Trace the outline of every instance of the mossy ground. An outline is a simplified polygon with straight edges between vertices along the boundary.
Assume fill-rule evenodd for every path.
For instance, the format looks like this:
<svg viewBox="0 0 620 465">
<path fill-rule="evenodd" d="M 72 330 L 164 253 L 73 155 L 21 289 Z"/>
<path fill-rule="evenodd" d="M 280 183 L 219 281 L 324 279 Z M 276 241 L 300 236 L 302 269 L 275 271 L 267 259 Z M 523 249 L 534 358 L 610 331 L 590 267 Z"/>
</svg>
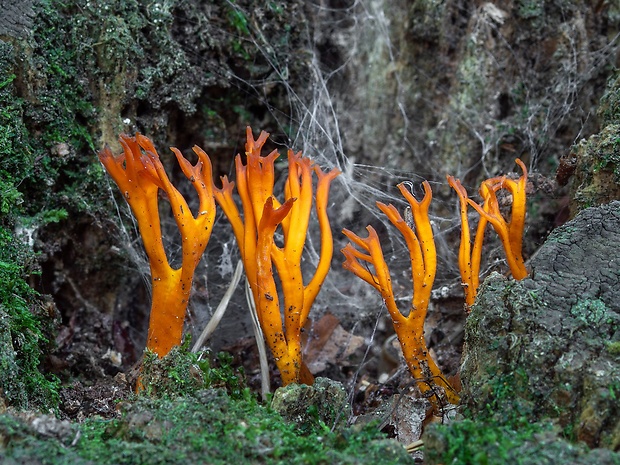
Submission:
<svg viewBox="0 0 620 465">
<path fill-rule="evenodd" d="M 58 383 L 55 377 L 43 375 L 39 370 L 41 353 L 50 351 L 50 341 L 53 337 L 52 328 L 56 315 L 53 306 L 47 307 L 43 299 L 27 282 L 28 277 L 38 272 L 38 265 L 30 243 L 32 232 L 41 225 L 58 221 L 67 216 L 63 208 L 51 208 L 46 200 L 26 198 L 24 187 L 32 183 L 46 186 L 45 181 L 35 167 L 37 158 L 41 153 L 31 142 L 26 124 L 27 106 L 22 98 L 15 98 L 17 52 L 10 44 L 0 41 L 0 375 L 0 398 L 3 404 L 19 408 L 56 409 L 58 402 Z M 19 239 L 17 231 L 23 236 Z"/>
<path fill-rule="evenodd" d="M 385 464 L 412 463 L 404 449 L 394 442 L 382 439 L 382 435 L 372 428 L 361 431 L 349 430 L 341 434 L 331 433 L 329 429 L 311 434 L 299 434 L 291 425 L 284 422 L 281 417 L 260 404 L 248 394 L 247 398 L 234 400 L 221 390 L 197 391 L 195 396 L 157 400 L 142 398 L 126 407 L 122 419 L 108 421 L 92 419 L 73 427 L 73 434 L 60 438 L 47 438 L 39 436 L 22 423 L 10 416 L 0 416 L 0 433 L 4 439 L 4 445 L 0 450 L 2 460 L 27 460 L 31 463 L 62 464 L 68 463 L 161 464 L 209 463 L 214 464 L 275 463 L 324 464 L 352 463 Z"/>
<path fill-rule="evenodd" d="M 430 464 L 487 465 L 503 465 L 508 464 L 531 465 L 572 464 L 620 464 L 620 457 L 609 450 L 601 449 L 592 450 L 583 444 L 573 443 L 559 439 L 549 424 L 535 423 L 519 428 L 476 420 L 464 420 L 448 426 L 433 426 L 425 437 L 427 445 L 425 459 Z"/>
<path fill-rule="evenodd" d="M 208 463 L 213 464 L 279 463 L 296 464 L 386 464 L 413 463 L 404 448 L 393 440 L 388 440 L 373 424 L 359 429 L 350 428 L 335 432 L 321 422 L 309 429 L 287 422 L 267 405 L 263 404 L 242 384 L 243 374 L 229 367 L 227 356 L 220 357 L 217 368 L 211 367 L 212 363 L 180 348 L 159 362 L 149 355 L 142 381 L 156 385 L 158 390 L 146 388 L 140 395 L 118 405 L 123 415 L 111 420 L 91 418 L 81 423 L 54 429 L 58 434 L 42 434 L 41 429 L 8 415 L 0 416 L 0 455 L 6 463 L 26 461 L 30 463 L 61 464 L 69 463 L 162 464 Z"/>
</svg>

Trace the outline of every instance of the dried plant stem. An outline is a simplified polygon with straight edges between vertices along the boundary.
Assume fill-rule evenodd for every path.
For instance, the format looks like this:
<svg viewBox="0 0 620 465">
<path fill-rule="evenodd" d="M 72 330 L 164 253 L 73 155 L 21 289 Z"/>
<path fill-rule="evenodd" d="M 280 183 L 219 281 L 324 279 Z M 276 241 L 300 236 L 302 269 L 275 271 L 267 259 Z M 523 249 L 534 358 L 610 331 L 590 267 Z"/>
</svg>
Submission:
<svg viewBox="0 0 620 465">
<path fill-rule="evenodd" d="M 236 267 L 230 283 L 216 310 L 212 316 L 209 322 L 196 341 L 192 348 L 192 352 L 197 352 L 203 346 L 213 333 L 219 324 L 227 309 L 231 298 L 240 281 L 243 271 L 243 264 L 241 260 L 239 260 Z"/>
</svg>

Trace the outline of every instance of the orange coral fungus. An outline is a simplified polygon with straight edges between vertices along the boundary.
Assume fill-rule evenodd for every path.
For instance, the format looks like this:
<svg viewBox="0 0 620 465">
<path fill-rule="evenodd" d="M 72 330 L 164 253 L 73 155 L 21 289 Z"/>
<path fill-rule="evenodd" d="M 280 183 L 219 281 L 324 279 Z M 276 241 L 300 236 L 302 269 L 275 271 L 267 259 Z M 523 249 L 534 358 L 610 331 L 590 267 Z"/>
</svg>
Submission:
<svg viewBox="0 0 620 465">
<path fill-rule="evenodd" d="M 234 185 L 224 175 L 221 189 L 215 189 L 215 197 L 231 224 L 239 246 L 247 277 L 257 308 L 257 314 L 262 330 L 271 349 L 285 385 L 295 382 L 312 383 L 314 379 L 302 361 L 301 344 L 301 332 L 306 322 L 311 307 L 328 272 L 333 252 L 332 235 L 326 211 L 331 181 L 340 173 L 337 168 L 325 173 L 309 159 L 296 154 L 292 150 L 288 151 L 288 177 L 285 184 L 284 203 L 280 203 L 273 195 L 275 177 L 274 162 L 280 154 L 275 150 L 266 156 L 261 156 L 261 150 L 269 135 L 264 132 L 255 140 L 248 126 L 246 147 L 247 165 L 243 164 L 240 154 L 235 159 L 237 188 L 241 201 L 243 218 L 232 196 Z M 319 262 L 313 276 L 306 286 L 303 282 L 301 262 L 313 203 L 313 173 L 317 175 L 316 196 L 316 209 L 321 236 L 321 250 Z M 280 281 L 284 305 L 281 313 L 278 292 L 273 271 L 274 264 Z M 278 246 L 274 241 L 274 234 L 280 224 L 283 235 L 283 246 Z"/>
<path fill-rule="evenodd" d="M 363 239 L 346 229 L 342 231 L 362 252 L 349 243 L 342 251 L 346 258 L 343 266 L 374 287 L 380 292 L 392 319 L 407 364 L 414 378 L 419 381 L 420 390 L 424 393 L 428 393 L 431 401 L 437 405 L 441 402 L 443 397 L 453 404 L 458 403 L 459 396 L 445 378 L 431 356 L 424 340 L 424 325 L 436 271 L 436 251 L 428 211 L 432 196 L 430 185 L 426 180 L 423 184 L 426 196 L 419 203 L 401 182 L 397 187 L 409 203 L 415 227 L 409 226 L 395 207 L 378 202 L 377 205 L 404 237 L 410 253 L 413 287 L 413 295 L 412 304 L 407 316 L 400 311 L 396 303 L 392 287 L 390 273 L 384 258 L 379 238 L 374 228 L 367 226 L 368 237 Z M 374 273 L 369 269 L 368 264 L 374 266 Z"/>
<path fill-rule="evenodd" d="M 457 192 L 460 202 L 461 234 L 459 252 L 459 267 L 463 286 L 465 294 L 466 308 L 469 309 L 474 303 L 479 285 L 479 279 L 482 247 L 487 220 L 482 216 L 479 221 L 472 250 L 468 217 L 467 213 L 468 197 L 466 190 L 461 184 L 460 181 L 451 176 L 447 176 L 448 183 Z"/>
<path fill-rule="evenodd" d="M 189 179 L 197 193 L 199 201 L 198 213 L 194 216 L 182 195 L 170 182 L 151 140 L 139 133 L 135 137 L 120 135 L 120 142 L 123 148 L 123 154 L 114 156 L 108 146 L 98 154 L 100 160 L 123 194 L 137 220 L 150 265 L 152 288 L 152 304 L 148 334 L 147 347 L 162 358 L 175 346 L 181 343 L 183 326 L 195 269 L 199 262 L 209 240 L 215 215 L 211 162 L 206 153 L 198 147 L 193 148 L 199 160 L 193 166 L 176 148 L 172 149 L 185 176 Z M 167 194 L 175 221 L 180 232 L 182 244 L 182 265 L 177 270 L 169 264 L 163 244 L 158 205 L 158 193 L 159 189 Z"/>
<path fill-rule="evenodd" d="M 458 180 L 451 176 L 447 176 L 448 181 L 459 197 L 460 203 L 461 229 L 461 239 L 459 255 L 459 266 L 465 291 L 467 307 L 473 305 L 479 283 L 479 276 L 483 237 L 487 223 L 491 224 L 499 236 L 506 254 L 508 264 L 513 277 L 518 280 L 522 279 L 528 275 L 522 256 L 522 242 L 526 210 L 526 196 L 527 170 L 521 159 L 515 159 L 516 163 L 521 167 L 523 174 L 517 181 L 501 176 L 484 180 L 479 190 L 484 203 L 480 205 L 469 199 L 466 190 Z M 506 189 L 512 194 L 512 208 L 510 221 L 506 221 L 501 214 L 496 194 L 500 189 Z M 468 203 L 480 214 L 473 250 L 471 247 L 467 208 Z"/>
</svg>

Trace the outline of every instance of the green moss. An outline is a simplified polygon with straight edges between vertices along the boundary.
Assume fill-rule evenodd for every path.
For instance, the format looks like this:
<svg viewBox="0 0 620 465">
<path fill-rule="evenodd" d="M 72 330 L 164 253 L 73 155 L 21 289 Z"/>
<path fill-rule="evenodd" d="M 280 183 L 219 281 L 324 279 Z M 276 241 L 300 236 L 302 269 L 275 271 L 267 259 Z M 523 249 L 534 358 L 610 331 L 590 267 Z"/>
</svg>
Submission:
<svg viewBox="0 0 620 465">
<path fill-rule="evenodd" d="M 620 76 L 616 75 L 609 80 L 607 91 L 601 99 L 598 114 L 602 124 L 602 129 L 600 133 L 579 144 L 574 149 L 583 160 L 583 169 L 585 173 L 586 183 L 596 195 L 598 190 L 606 189 L 606 184 L 613 184 L 612 188 L 617 191 L 620 181 Z M 608 180 L 607 172 L 611 174 L 612 179 Z"/>
<path fill-rule="evenodd" d="M 35 91 L 38 102 L 28 112 L 27 117 L 42 130 L 40 141 L 48 147 L 55 143 L 68 143 L 77 150 L 89 149 L 95 151 L 95 146 L 88 127 L 88 122 L 96 115 L 92 91 L 84 80 L 84 68 L 91 63 L 85 53 L 87 44 L 78 36 L 85 32 L 72 28 L 65 29 L 61 24 L 72 24 L 64 14 L 60 2 L 52 0 L 40 1 L 36 25 L 33 32 L 36 45 L 34 59 L 41 84 Z M 55 169 L 63 166 L 62 158 L 69 162 L 73 157 L 69 154 L 52 157 L 48 156 L 48 161 Z"/>
<path fill-rule="evenodd" d="M 215 464 L 222 463 L 311 463 L 406 463 L 407 458 L 402 448 L 391 453 L 384 443 L 381 447 L 374 447 L 373 442 L 382 436 L 376 431 L 351 432 L 341 436 L 327 432 L 321 437 L 313 435 L 298 435 L 293 426 L 284 422 L 280 416 L 262 406 L 249 396 L 246 400 L 233 401 L 221 391 L 201 391 L 193 398 L 153 401 L 143 400 L 131 407 L 123 420 L 104 425 L 97 421 L 86 425 L 80 456 L 93 460 L 105 457 L 113 463 L 143 463 L 147 460 L 151 463 L 179 463 L 184 460 L 188 463 L 206 462 Z M 142 418 L 143 424 L 137 425 L 137 418 Z"/>
<path fill-rule="evenodd" d="M 0 194 L 0 224 L 7 224 L 7 219 L 13 217 L 21 212 L 24 206 L 23 195 L 17 188 L 29 174 L 29 168 L 34 165 L 34 158 L 32 150 L 27 141 L 28 134 L 23 121 L 23 105 L 20 99 L 15 99 L 14 92 L 14 83 L 16 76 L 13 72 L 14 51 L 10 44 L 0 41 Z"/>
<path fill-rule="evenodd" d="M 620 124 L 612 123 L 605 125 L 599 133 L 581 142 L 573 147 L 572 151 L 577 160 L 577 164 L 575 172 L 575 178 L 572 183 L 573 196 L 577 205 L 581 209 L 591 206 L 607 203 L 612 200 L 620 198 L 620 139 L 618 135 L 620 130 Z"/>
<path fill-rule="evenodd" d="M 601 99 L 599 108 L 597 114 L 601 121 L 602 126 L 609 124 L 620 124 L 620 73 L 616 72 L 609 80 L 607 86 L 607 90 Z"/>
<path fill-rule="evenodd" d="M 599 449 L 590 450 L 583 444 L 572 444 L 566 441 L 559 440 L 548 425 L 534 424 L 517 430 L 504 426 L 468 420 L 446 425 L 431 426 L 425 436 L 425 462 L 431 465 L 440 464 L 467 465 L 497 465 L 512 464 L 543 465 L 568 463 L 582 465 L 595 463 L 616 464 L 620 463 L 620 455 L 609 450 Z"/>
<path fill-rule="evenodd" d="M 607 351 L 612 355 L 620 356 L 620 341 L 616 342 L 612 342 L 608 343 L 607 347 Z"/>
<path fill-rule="evenodd" d="M 200 389 L 211 387 L 223 388 L 234 398 L 245 396 L 245 384 L 242 372 L 231 367 L 231 356 L 225 353 L 219 354 L 216 360 L 211 361 L 208 353 L 193 353 L 188 350 L 190 341 L 187 337 L 182 345 L 173 348 L 169 354 L 162 358 L 158 358 L 156 354 L 147 350 L 144 357 L 141 374 L 141 381 L 144 388 L 144 394 L 150 397 L 171 397 L 191 395 Z"/>
<path fill-rule="evenodd" d="M 79 433 L 79 440 L 70 444 L 61 438 L 37 437 L 28 428 L 12 419 L 0 416 L 0 434 L 4 439 L 4 450 L 0 449 L 4 458 L 35 462 L 43 460 L 49 464 L 71 463 L 162 464 L 206 463 L 213 464 L 365 464 L 405 464 L 412 463 L 404 448 L 393 441 L 385 439 L 377 429 L 370 427 L 360 430 L 348 429 L 339 434 L 324 430 L 320 434 L 312 433 L 300 434 L 294 425 L 284 421 L 281 416 L 261 404 L 248 393 L 238 399 L 233 399 L 222 389 L 197 390 L 192 396 L 156 399 L 143 397 L 123 407 L 122 418 L 109 421 L 90 419 L 74 427 Z"/>
<path fill-rule="evenodd" d="M 528 424 L 535 415 L 536 406 L 530 399 L 530 383 L 525 369 L 518 369 L 513 372 L 507 373 L 489 373 L 484 385 L 486 402 L 483 406 L 475 403 L 475 407 L 465 408 L 464 413 L 466 417 L 516 429 Z"/>
<path fill-rule="evenodd" d="M 503 465 L 509 463 L 540 465 L 563 463 L 585 464 L 594 463 L 620 463 L 620 455 L 607 451 L 601 453 L 607 457 L 602 461 L 583 444 L 575 444 L 562 438 L 574 439 L 574 425 L 568 424 L 560 434 L 551 420 L 531 421 L 536 415 L 537 403 L 524 401 L 523 393 L 531 384 L 524 369 L 507 375 L 492 376 L 488 384 L 491 394 L 485 397 L 489 400 L 482 410 L 474 412 L 465 410 L 464 414 L 467 418 L 445 425 L 430 425 L 425 431 L 423 438 L 425 442 L 425 461 L 430 465 L 448 463 L 458 465 L 472 464 Z M 609 395 L 614 396 L 616 391 L 611 387 Z"/>
<path fill-rule="evenodd" d="M 511 427 L 466 420 L 449 425 L 431 427 L 426 436 L 430 444 L 425 447 L 425 458 L 431 463 L 470 464 L 492 464 L 523 463 L 518 461 L 522 453 L 520 449 L 524 442 L 532 439 L 536 433 L 543 429 L 538 425 L 524 429 L 516 430 Z"/>
<path fill-rule="evenodd" d="M 598 137 L 594 137 L 590 140 L 586 149 L 593 153 L 590 154 L 594 162 L 592 169 L 595 175 L 600 171 L 605 170 L 613 173 L 615 182 L 620 184 L 620 124 L 610 124 L 600 133 Z"/>
<path fill-rule="evenodd" d="M 335 430 L 339 431 L 346 427 L 347 422 L 351 415 L 351 407 L 349 403 L 348 395 L 342 384 L 327 378 L 317 377 L 312 386 L 301 384 L 292 384 L 278 389 L 274 394 L 270 405 L 272 409 L 278 412 L 286 419 L 296 424 L 300 433 L 312 433 L 319 434 L 325 431 Z"/>
<path fill-rule="evenodd" d="M 228 11 L 227 16 L 230 23 L 236 31 L 240 34 L 244 36 L 249 36 L 250 32 L 248 26 L 248 18 L 243 10 L 235 6 L 235 1 L 231 0 L 227 7 Z"/>
<path fill-rule="evenodd" d="M 34 151 L 28 143 L 28 134 L 24 122 L 24 104 L 13 96 L 16 76 L 13 72 L 14 48 L 9 44 L 0 41 L 0 392 L 6 404 L 20 408 L 43 409 L 54 409 L 58 402 L 57 381 L 45 378 L 39 370 L 39 362 L 42 347 L 47 347 L 47 339 L 43 331 L 45 316 L 37 295 L 28 285 L 25 278 L 34 266 L 33 254 L 14 238 L 13 230 L 19 216 L 28 208 L 20 187 L 30 175 L 34 160 Z"/>
<path fill-rule="evenodd" d="M 576 318 L 577 321 L 581 323 L 583 328 L 594 331 L 598 335 L 609 339 L 620 327 L 620 316 L 615 312 L 607 307 L 603 301 L 599 299 L 587 299 L 585 300 L 579 300 L 570 310 L 570 315 Z"/>
<path fill-rule="evenodd" d="M 54 464 L 74 463 L 105 464 L 184 464 L 189 463 L 234 464 L 408 464 L 412 462 L 402 445 L 387 439 L 373 424 L 334 432 L 327 427 L 301 430 L 297 424 L 285 421 L 280 414 L 260 402 L 246 389 L 239 374 L 230 368 L 230 356 L 220 356 L 216 362 L 206 363 L 198 355 L 187 352 L 187 343 L 159 361 L 148 354 L 142 375 L 143 382 L 154 382 L 154 372 L 160 373 L 157 390 L 153 389 L 121 405 L 122 417 L 107 421 L 92 417 L 80 424 L 65 424 L 56 434 L 40 435 L 32 427 L 5 414 L 0 416 L 0 456 L 9 461 Z M 57 426 L 59 420 L 45 419 Z"/>
<path fill-rule="evenodd" d="M 75 49 L 69 49 L 66 32 L 60 32 L 59 24 L 66 22 L 50 2 L 40 2 L 39 6 L 44 12 L 34 28 L 32 42 L 0 42 L 0 189 L 1 194 L 0 213 L 14 218 L 18 215 L 31 216 L 51 210 L 59 211 L 64 207 L 75 207 L 84 212 L 83 194 L 76 196 L 76 192 L 90 192 L 91 199 L 95 204 L 98 190 L 91 185 L 94 144 L 90 132 L 90 124 L 95 115 L 88 81 L 82 78 L 81 58 Z M 80 153 L 93 154 L 86 157 L 78 155 Z M 24 201 L 25 193 L 28 201 Z"/>
<path fill-rule="evenodd" d="M 58 381 L 54 378 L 48 379 L 38 370 L 42 346 L 47 348 L 48 341 L 43 333 L 44 319 L 49 319 L 37 299 L 37 295 L 24 280 L 25 267 L 23 264 L 32 259 L 26 251 L 17 243 L 8 230 L 0 227 L 0 390 L 7 404 L 20 408 L 40 409 L 44 410 L 55 409 L 58 403 Z"/>
</svg>

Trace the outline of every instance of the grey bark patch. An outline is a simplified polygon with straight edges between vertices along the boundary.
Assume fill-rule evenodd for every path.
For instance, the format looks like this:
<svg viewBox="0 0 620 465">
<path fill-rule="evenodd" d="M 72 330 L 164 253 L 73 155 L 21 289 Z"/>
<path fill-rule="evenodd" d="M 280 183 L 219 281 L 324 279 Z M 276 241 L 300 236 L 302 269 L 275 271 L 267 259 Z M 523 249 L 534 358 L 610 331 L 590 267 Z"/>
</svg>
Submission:
<svg viewBox="0 0 620 465">
<path fill-rule="evenodd" d="M 8 36 L 18 38 L 23 38 L 27 36 L 32 25 L 35 14 L 33 7 L 38 0 L 0 0 L 0 36 Z"/>
<path fill-rule="evenodd" d="M 463 402 L 475 415 L 490 415 L 499 420 L 523 416 L 532 422 L 551 417 L 568 435 L 593 447 L 601 446 L 614 450 L 620 450 L 620 354 L 615 349 L 620 342 L 620 201 L 603 206 L 584 210 L 573 220 L 554 231 L 530 264 L 531 276 L 521 281 L 509 280 L 497 274 L 491 275 L 484 283 L 466 326 L 466 345 L 462 368 Z"/>
</svg>

